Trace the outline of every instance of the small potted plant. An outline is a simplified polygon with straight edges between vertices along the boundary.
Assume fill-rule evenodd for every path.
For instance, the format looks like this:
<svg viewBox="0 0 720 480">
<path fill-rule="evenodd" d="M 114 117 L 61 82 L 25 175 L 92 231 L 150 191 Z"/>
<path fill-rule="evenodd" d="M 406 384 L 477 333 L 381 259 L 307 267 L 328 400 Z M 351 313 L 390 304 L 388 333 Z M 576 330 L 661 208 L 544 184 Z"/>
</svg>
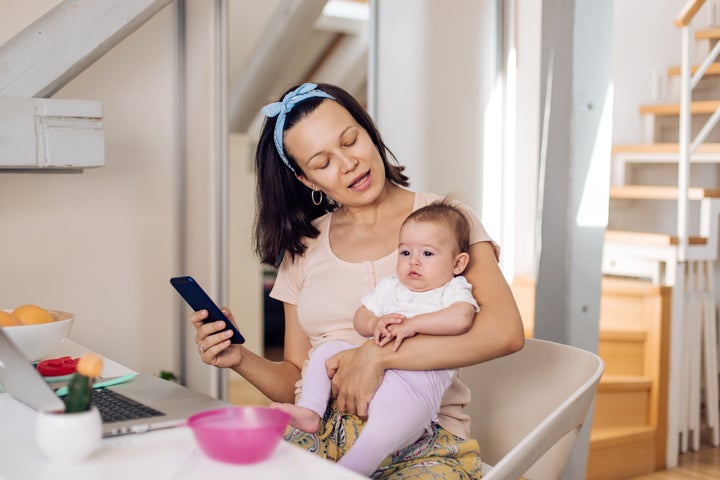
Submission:
<svg viewBox="0 0 720 480">
<path fill-rule="evenodd" d="M 94 354 L 85 354 L 78 362 L 76 371 L 72 376 L 68 384 L 68 393 L 64 396 L 65 411 L 60 413 L 50 412 L 41 412 L 38 416 L 36 426 L 36 438 L 40 448 L 50 460 L 62 463 L 77 463 L 91 454 L 97 446 L 102 436 L 101 419 L 99 412 L 91 403 L 93 384 L 102 371 L 102 358 Z"/>
</svg>

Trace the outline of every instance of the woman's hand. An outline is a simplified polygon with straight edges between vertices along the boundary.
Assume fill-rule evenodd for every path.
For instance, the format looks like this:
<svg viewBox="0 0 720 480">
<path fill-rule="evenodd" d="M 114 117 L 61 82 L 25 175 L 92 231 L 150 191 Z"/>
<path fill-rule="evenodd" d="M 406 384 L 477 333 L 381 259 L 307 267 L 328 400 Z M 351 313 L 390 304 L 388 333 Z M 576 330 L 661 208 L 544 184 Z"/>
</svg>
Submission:
<svg viewBox="0 0 720 480">
<path fill-rule="evenodd" d="M 242 360 L 243 346 L 229 343 L 232 336 L 232 331 L 226 329 L 224 321 L 218 321 L 206 324 L 202 323 L 208 314 L 206 310 L 199 310 L 191 315 L 190 319 L 196 330 L 195 342 L 198 347 L 198 352 L 203 362 L 210 365 L 222 368 L 225 367 L 235 367 L 239 366 Z M 234 319 L 230 311 L 226 308 L 221 309 L 228 319 L 235 324 Z"/>
<path fill-rule="evenodd" d="M 328 375 L 332 380 L 332 396 L 337 399 L 337 406 L 342 413 L 355 414 L 363 418 L 367 418 L 368 412 L 368 405 L 384 377 L 385 369 L 380 363 L 380 357 L 381 349 L 375 346 L 373 340 L 369 340 L 359 347 L 340 352 L 329 359 L 326 363 Z"/>
</svg>

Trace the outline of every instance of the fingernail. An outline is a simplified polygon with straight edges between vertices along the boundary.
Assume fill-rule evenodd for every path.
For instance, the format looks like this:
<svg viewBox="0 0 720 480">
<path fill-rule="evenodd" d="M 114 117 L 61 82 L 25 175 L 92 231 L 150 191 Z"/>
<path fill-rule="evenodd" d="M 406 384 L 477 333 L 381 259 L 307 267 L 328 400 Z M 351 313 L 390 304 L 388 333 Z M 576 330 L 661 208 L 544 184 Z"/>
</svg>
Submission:
<svg viewBox="0 0 720 480">
<path fill-rule="evenodd" d="M 221 321 L 216 321 L 214 326 L 218 329 L 223 328 L 225 325 L 224 321 L 223 321 L 219 320 Z"/>
<path fill-rule="evenodd" d="M 230 330 L 226 330 L 228 331 L 223 332 L 225 337 L 228 338 L 232 336 L 233 334 L 234 333 Z"/>
</svg>

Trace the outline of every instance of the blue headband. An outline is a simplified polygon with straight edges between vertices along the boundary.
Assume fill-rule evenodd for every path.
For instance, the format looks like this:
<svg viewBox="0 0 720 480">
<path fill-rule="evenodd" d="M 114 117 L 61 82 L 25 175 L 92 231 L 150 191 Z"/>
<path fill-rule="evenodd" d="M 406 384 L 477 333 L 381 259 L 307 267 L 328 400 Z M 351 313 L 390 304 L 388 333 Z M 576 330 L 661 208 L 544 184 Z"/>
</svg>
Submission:
<svg viewBox="0 0 720 480">
<path fill-rule="evenodd" d="M 262 108 L 261 113 L 267 117 L 273 117 L 277 116 L 274 132 L 274 141 L 276 150 L 284 164 L 294 173 L 295 172 L 284 152 L 283 143 L 283 137 L 286 115 L 299 103 L 307 99 L 315 97 L 320 97 L 332 99 L 335 98 L 321 90 L 317 89 L 317 85 L 313 83 L 304 83 L 299 87 L 285 95 L 282 101 L 268 104 Z"/>
</svg>

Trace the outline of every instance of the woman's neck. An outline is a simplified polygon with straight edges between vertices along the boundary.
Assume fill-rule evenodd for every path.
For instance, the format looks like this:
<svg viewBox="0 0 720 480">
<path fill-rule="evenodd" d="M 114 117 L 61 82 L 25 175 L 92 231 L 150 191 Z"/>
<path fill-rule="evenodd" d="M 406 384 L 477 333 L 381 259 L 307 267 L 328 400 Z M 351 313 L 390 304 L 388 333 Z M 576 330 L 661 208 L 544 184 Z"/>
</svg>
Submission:
<svg viewBox="0 0 720 480">
<path fill-rule="evenodd" d="M 373 202 L 367 205 L 359 206 L 352 206 L 342 205 L 334 214 L 334 221 L 339 222 L 367 226 L 375 225 L 395 216 L 399 210 L 403 211 L 407 210 L 408 215 L 413 206 L 414 193 L 397 186 L 388 181 L 379 197 Z"/>
<path fill-rule="evenodd" d="M 397 249 L 400 226 L 406 217 L 412 210 L 414 202 L 414 193 L 393 185 L 386 189 L 378 200 L 367 206 L 350 208 L 344 207 L 333 213 L 332 221 L 329 227 L 329 237 L 330 247 L 337 257 L 347 262 L 373 261 L 385 257 Z"/>
</svg>

